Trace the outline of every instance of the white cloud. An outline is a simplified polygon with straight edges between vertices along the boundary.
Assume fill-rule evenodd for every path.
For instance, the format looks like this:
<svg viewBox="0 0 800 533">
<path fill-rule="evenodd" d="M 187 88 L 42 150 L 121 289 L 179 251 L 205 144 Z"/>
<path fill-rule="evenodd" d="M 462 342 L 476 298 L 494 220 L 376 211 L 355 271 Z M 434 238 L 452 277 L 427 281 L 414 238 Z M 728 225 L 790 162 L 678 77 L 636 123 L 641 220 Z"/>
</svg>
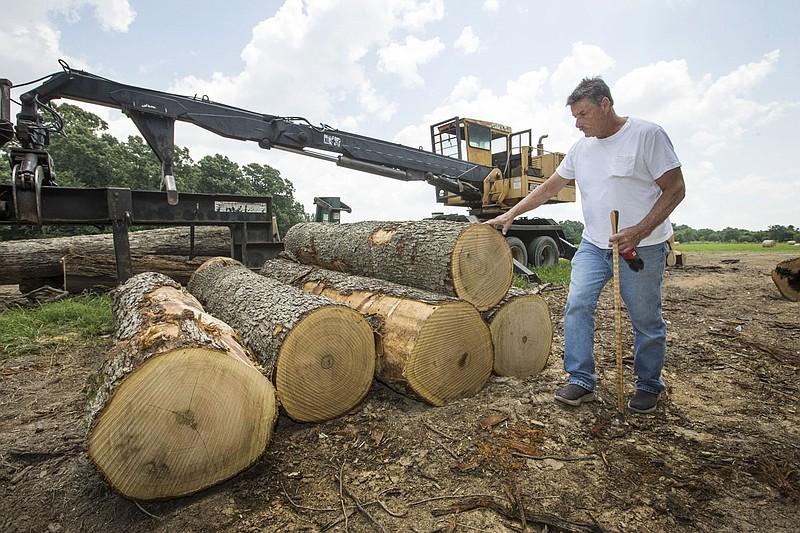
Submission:
<svg viewBox="0 0 800 533">
<path fill-rule="evenodd" d="M 100 22 L 103 29 L 107 31 L 112 30 L 119 32 L 127 32 L 128 26 L 132 23 L 136 16 L 136 12 L 130 6 L 128 0 L 95 0 L 91 2 L 95 7 L 95 15 Z"/>
<path fill-rule="evenodd" d="M 407 36 L 404 44 L 392 43 L 378 50 L 379 61 L 377 66 L 382 70 L 399 75 L 404 85 L 411 86 L 419 86 L 424 84 L 424 80 L 418 73 L 418 66 L 430 62 L 446 47 L 438 37 L 427 40 L 421 40 L 414 36 Z"/>
<path fill-rule="evenodd" d="M 481 41 L 474 33 L 472 26 L 466 26 L 454 43 L 454 48 L 462 50 L 466 54 L 470 54 L 475 52 L 479 49 Z"/>
<path fill-rule="evenodd" d="M 797 170 L 789 171 L 790 176 L 783 176 L 784 182 L 776 186 L 780 177 L 756 170 L 735 175 L 724 174 L 711 161 L 707 160 L 698 164 L 683 168 L 684 174 L 687 178 L 687 196 L 671 218 L 674 223 L 685 224 L 697 229 L 709 227 L 718 230 L 728 227 L 756 230 L 766 229 L 773 224 L 787 225 L 796 223 L 796 206 L 800 199 L 800 174 Z"/>
<path fill-rule="evenodd" d="M 618 80 L 612 88 L 618 112 L 635 114 L 656 122 L 688 139 L 690 144 L 707 156 L 718 153 L 736 143 L 753 125 L 769 123 L 782 115 L 785 106 L 776 102 L 762 103 L 747 97 L 751 90 L 764 81 L 776 68 L 780 55 L 777 50 L 764 55 L 761 61 L 745 64 L 715 80 L 709 74 L 696 81 L 692 78 L 686 60 L 663 61 L 634 69 Z"/>
<path fill-rule="evenodd" d="M 53 14 L 58 14 L 68 23 L 77 23 L 80 19 L 78 11 L 83 6 L 94 6 L 95 17 L 100 23 L 103 30 L 125 32 L 135 17 L 135 13 L 130 7 L 128 0 L 39 0 L 24 2 L 20 1 L 8 2 L 4 5 L 0 19 L 0 62 L 3 66 L 3 75 L 18 84 L 41 76 L 42 58 L 62 58 L 73 67 L 83 69 L 89 67 L 83 57 L 70 54 L 61 49 L 61 31 L 51 22 Z"/>
<path fill-rule="evenodd" d="M 421 2 L 406 2 L 407 8 L 402 16 L 402 26 L 412 31 L 419 31 L 429 23 L 440 20 L 444 17 L 445 10 L 443 0 L 430 0 Z"/>
<path fill-rule="evenodd" d="M 496 12 L 499 10 L 500 4 L 500 0 L 484 0 L 483 5 L 483 9 L 486 11 L 492 12 Z"/>
<path fill-rule="evenodd" d="M 372 85 L 369 81 L 364 81 L 359 88 L 360 96 L 360 101 L 363 107 L 368 113 L 372 114 L 385 121 L 390 120 L 395 113 L 397 108 L 397 104 L 389 101 L 385 98 L 377 93 Z"/>
<path fill-rule="evenodd" d="M 584 77 L 600 75 L 616 67 L 616 61 L 611 57 L 599 46 L 588 44 L 578 41 L 572 45 L 571 53 L 561 61 L 550 79 L 553 91 L 565 101 L 567 97 Z"/>
<path fill-rule="evenodd" d="M 247 108 L 276 113 L 308 116 L 331 124 L 352 123 L 357 113 L 352 113 L 352 105 L 357 105 L 364 114 L 386 121 L 395 111 L 395 107 L 369 78 L 367 71 L 376 57 L 386 72 L 400 75 L 407 84 L 421 83 L 416 68 L 430 59 L 443 46 L 435 40 L 428 42 L 409 37 L 404 45 L 390 43 L 389 39 L 393 32 L 403 32 L 410 28 L 417 29 L 443 16 L 442 1 L 389 0 L 382 2 L 367 0 L 328 0 L 324 1 L 286 0 L 274 14 L 254 27 L 251 40 L 243 50 L 244 70 L 234 75 L 226 76 L 215 74 L 210 80 L 186 76 L 171 87 L 174 92 L 208 94 L 212 99 Z"/>
</svg>

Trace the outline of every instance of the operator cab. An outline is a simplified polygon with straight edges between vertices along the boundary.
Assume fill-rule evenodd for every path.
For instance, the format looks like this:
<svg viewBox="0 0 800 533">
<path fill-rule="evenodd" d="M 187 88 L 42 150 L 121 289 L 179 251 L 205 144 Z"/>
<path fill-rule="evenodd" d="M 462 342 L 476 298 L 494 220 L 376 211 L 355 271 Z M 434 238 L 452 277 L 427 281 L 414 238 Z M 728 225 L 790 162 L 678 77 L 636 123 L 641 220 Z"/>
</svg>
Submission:
<svg viewBox="0 0 800 533">
<path fill-rule="evenodd" d="M 498 212 L 506 210 L 518 202 L 550 176 L 564 157 L 562 153 L 545 151 L 542 142 L 546 135 L 541 136 L 535 148 L 532 143 L 532 134 L 530 129 L 514 133 L 510 127 L 498 123 L 459 117 L 455 117 L 431 126 L 432 151 L 437 154 L 468 161 L 481 165 L 499 169 L 502 176 L 498 179 L 487 180 L 484 184 L 484 193 L 481 212 Z M 437 202 L 449 205 L 475 207 L 474 202 L 468 202 L 459 196 L 437 188 Z M 573 182 L 547 203 L 575 202 L 575 188 Z"/>
</svg>

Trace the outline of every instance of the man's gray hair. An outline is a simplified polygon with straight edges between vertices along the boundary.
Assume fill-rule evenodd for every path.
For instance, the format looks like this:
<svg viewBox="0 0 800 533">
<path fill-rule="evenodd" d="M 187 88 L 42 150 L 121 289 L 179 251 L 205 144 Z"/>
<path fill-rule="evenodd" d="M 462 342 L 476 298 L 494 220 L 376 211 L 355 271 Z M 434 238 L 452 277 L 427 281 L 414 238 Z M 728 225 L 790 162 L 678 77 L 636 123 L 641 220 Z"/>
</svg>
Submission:
<svg viewBox="0 0 800 533">
<path fill-rule="evenodd" d="M 614 102 L 608 85 L 599 77 L 593 77 L 583 79 L 568 98 L 566 105 L 569 106 L 583 99 L 588 99 L 598 107 L 601 103 L 603 98 L 607 96 L 612 107 Z"/>
</svg>

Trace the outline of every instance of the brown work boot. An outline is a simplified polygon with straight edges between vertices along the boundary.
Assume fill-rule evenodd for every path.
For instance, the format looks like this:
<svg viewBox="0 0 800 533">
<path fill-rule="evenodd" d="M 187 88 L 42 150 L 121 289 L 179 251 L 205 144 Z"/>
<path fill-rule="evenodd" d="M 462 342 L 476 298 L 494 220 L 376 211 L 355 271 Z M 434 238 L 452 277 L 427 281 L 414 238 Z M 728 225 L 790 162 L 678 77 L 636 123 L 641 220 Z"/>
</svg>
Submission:
<svg viewBox="0 0 800 533">
<path fill-rule="evenodd" d="M 558 401 L 571 406 L 577 406 L 585 402 L 590 402 L 595 400 L 595 395 L 593 391 L 588 390 L 581 386 L 576 384 L 569 384 L 561 388 L 560 388 L 555 391 L 555 399 Z"/>
</svg>

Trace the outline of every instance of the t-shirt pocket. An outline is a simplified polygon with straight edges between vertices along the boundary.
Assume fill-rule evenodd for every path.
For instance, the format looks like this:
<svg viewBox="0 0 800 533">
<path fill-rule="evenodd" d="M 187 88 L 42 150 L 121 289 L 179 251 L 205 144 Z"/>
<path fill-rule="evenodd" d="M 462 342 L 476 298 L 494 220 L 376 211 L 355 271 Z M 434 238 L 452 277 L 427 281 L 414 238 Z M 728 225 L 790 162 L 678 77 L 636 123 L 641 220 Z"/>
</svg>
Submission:
<svg viewBox="0 0 800 533">
<path fill-rule="evenodd" d="M 635 156 L 623 155 L 618 155 L 613 159 L 611 173 L 612 177 L 629 177 L 633 175 L 635 159 Z"/>
</svg>

